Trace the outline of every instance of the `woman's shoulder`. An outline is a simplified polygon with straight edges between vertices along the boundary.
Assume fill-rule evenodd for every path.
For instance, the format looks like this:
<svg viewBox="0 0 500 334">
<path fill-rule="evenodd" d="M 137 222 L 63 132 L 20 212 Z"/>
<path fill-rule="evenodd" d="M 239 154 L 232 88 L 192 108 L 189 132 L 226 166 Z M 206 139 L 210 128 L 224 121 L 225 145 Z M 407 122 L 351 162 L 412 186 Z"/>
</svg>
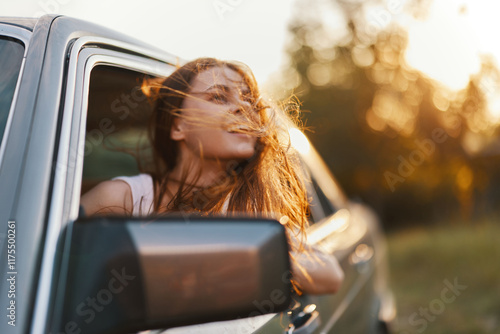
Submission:
<svg viewBox="0 0 500 334">
<path fill-rule="evenodd" d="M 124 213 L 129 212 L 132 208 L 132 198 L 130 186 L 126 183 L 119 180 L 108 180 L 100 183 L 81 197 L 81 204 L 88 215 L 95 213 Z"/>
</svg>

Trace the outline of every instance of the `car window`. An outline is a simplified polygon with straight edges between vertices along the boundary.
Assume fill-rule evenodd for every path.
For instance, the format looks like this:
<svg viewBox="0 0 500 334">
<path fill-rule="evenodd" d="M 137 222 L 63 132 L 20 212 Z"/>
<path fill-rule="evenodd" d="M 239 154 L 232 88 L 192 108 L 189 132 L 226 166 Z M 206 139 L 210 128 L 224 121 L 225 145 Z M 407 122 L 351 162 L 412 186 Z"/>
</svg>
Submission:
<svg viewBox="0 0 500 334">
<path fill-rule="evenodd" d="M 321 207 L 324 213 L 324 216 L 327 217 L 331 215 L 337 211 L 334 207 L 331 201 L 327 198 L 325 194 L 319 185 L 315 177 L 313 176 L 312 175 L 311 180 L 312 186 L 316 193 L 316 196 L 319 203 L 318 203 Z"/>
<path fill-rule="evenodd" d="M 1 145 L 6 127 L 9 114 L 15 91 L 16 85 L 19 75 L 23 58 L 24 50 L 24 44 L 19 40 L 12 38 L 0 36 L 0 145 Z"/>
<path fill-rule="evenodd" d="M 122 175 L 134 175 L 140 172 L 139 160 L 143 166 L 148 163 L 150 155 L 148 144 L 147 131 L 148 123 L 152 108 L 152 103 L 144 93 L 142 88 L 145 82 L 155 78 L 140 72 L 113 66 L 99 65 L 92 70 L 90 80 L 88 103 L 87 123 L 85 140 L 83 172 L 81 193 L 83 194 L 98 183 Z"/>
</svg>

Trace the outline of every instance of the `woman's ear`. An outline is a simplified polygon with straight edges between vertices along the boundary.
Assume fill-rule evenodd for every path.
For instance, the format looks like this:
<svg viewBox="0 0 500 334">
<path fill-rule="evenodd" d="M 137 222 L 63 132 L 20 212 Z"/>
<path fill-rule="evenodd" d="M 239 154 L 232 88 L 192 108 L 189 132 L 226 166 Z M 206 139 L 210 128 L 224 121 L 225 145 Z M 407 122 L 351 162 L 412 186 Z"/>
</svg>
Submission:
<svg viewBox="0 0 500 334">
<path fill-rule="evenodd" d="M 172 127 L 171 130 L 170 137 L 172 140 L 179 141 L 185 139 L 185 123 L 183 119 L 179 117 L 175 117 L 173 121 Z"/>
</svg>

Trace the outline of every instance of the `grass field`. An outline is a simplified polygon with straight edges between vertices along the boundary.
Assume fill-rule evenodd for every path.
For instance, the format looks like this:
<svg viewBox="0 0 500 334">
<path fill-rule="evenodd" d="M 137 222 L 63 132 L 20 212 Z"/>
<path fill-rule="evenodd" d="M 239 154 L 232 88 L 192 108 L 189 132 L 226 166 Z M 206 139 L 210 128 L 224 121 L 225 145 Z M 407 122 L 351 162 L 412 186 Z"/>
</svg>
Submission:
<svg viewBox="0 0 500 334">
<path fill-rule="evenodd" d="M 419 228 L 388 234 L 391 282 L 396 298 L 398 313 L 398 327 L 396 333 L 426 333 L 430 334 L 457 333 L 500 333 L 500 217 L 496 220 L 492 219 L 471 223 L 459 223 L 445 227 Z"/>
</svg>

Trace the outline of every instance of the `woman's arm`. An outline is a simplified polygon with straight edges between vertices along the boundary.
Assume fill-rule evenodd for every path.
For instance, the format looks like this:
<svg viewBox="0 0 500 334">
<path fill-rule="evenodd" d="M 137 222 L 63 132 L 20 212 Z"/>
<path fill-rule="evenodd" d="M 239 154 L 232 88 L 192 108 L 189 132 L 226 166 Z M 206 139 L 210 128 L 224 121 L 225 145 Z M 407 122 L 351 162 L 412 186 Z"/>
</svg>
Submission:
<svg viewBox="0 0 500 334">
<path fill-rule="evenodd" d="M 344 273 L 335 257 L 332 255 L 326 254 L 314 247 L 308 247 L 303 251 L 299 252 L 295 251 L 292 252 L 292 274 L 297 285 L 302 292 L 315 295 L 336 293 L 339 289 L 344 278 Z"/>
<path fill-rule="evenodd" d="M 85 214 L 88 216 L 96 214 L 109 215 L 115 214 L 120 215 L 131 215 L 133 208 L 132 193 L 129 185 L 125 182 L 121 180 L 112 180 L 106 181 L 100 183 L 82 196 L 80 203 L 83 206 Z"/>
</svg>

